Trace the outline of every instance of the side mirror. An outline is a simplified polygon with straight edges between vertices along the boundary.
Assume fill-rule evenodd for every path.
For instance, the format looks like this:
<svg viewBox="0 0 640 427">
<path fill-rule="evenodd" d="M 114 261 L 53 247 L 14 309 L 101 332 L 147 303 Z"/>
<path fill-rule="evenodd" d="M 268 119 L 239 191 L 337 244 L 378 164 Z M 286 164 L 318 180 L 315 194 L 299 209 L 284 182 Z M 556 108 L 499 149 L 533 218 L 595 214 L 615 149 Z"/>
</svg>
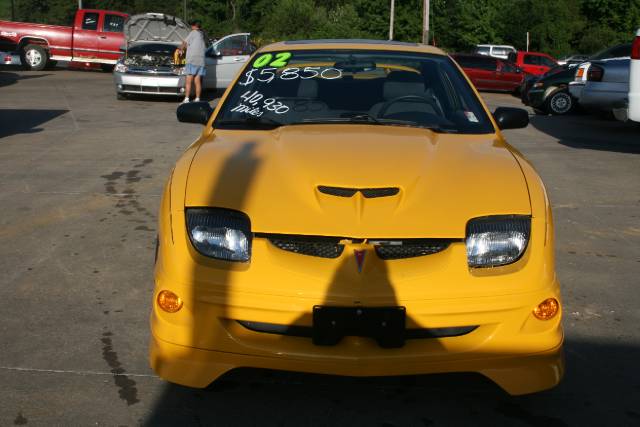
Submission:
<svg viewBox="0 0 640 427">
<path fill-rule="evenodd" d="M 523 109 L 517 108 L 499 107 L 494 111 L 493 116 L 498 125 L 501 130 L 523 128 L 529 124 L 529 115 L 527 111 Z"/>
<path fill-rule="evenodd" d="M 190 103 L 181 104 L 177 109 L 176 113 L 178 121 L 182 122 L 203 124 L 203 125 L 207 123 L 213 111 L 208 102 L 188 102 Z"/>
</svg>

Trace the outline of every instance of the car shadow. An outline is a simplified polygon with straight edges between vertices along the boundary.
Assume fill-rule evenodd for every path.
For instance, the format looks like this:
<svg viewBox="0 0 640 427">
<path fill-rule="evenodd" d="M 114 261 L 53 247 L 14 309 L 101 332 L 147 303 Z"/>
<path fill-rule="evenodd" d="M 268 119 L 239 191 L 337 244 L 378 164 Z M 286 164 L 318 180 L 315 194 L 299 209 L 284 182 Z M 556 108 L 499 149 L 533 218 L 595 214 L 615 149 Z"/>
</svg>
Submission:
<svg viewBox="0 0 640 427">
<path fill-rule="evenodd" d="M 0 139 L 14 134 L 35 133 L 43 131 L 39 126 L 64 114 L 70 111 L 61 109 L 55 110 L 21 109 L 0 109 Z"/>
<path fill-rule="evenodd" d="M 535 115 L 530 117 L 530 124 L 540 131 L 558 140 L 560 144 L 573 148 L 636 154 L 640 154 L 640 128 L 637 123 L 630 122 L 624 123 L 611 120 L 605 120 L 597 117 L 586 115 L 556 116 L 541 116 Z"/>
<path fill-rule="evenodd" d="M 453 425 L 510 426 L 635 425 L 640 421 L 640 410 L 637 404 L 640 398 L 640 376 L 637 369 L 640 346 L 611 343 L 600 343 L 569 339 L 565 344 L 567 370 L 564 380 L 554 389 L 536 394 L 514 397 L 508 395 L 487 379 L 477 374 L 443 374 L 391 377 L 358 378 L 249 369 L 240 369 L 229 372 L 205 389 L 194 389 L 167 383 L 150 416 L 144 421 L 144 425 L 231 425 L 238 426 L 305 425 L 422 426 Z"/>
</svg>

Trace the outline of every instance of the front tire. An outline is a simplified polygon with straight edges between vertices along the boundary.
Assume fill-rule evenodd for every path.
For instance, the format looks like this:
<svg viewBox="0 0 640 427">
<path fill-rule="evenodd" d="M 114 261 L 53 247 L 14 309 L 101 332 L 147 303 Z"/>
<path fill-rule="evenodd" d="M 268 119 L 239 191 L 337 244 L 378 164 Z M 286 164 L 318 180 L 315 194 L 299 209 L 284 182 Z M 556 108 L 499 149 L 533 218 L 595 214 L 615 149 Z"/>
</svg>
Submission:
<svg viewBox="0 0 640 427">
<path fill-rule="evenodd" d="M 564 115 L 570 113 L 573 109 L 575 105 L 575 101 L 571 96 L 566 90 L 561 90 L 552 94 L 547 101 L 547 111 L 554 115 Z"/>
<path fill-rule="evenodd" d="M 28 70 L 35 71 L 40 71 L 44 69 L 47 65 L 48 59 L 48 55 L 47 51 L 43 46 L 34 44 L 29 44 L 24 47 L 21 53 L 21 59 L 22 63 Z"/>
</svg>

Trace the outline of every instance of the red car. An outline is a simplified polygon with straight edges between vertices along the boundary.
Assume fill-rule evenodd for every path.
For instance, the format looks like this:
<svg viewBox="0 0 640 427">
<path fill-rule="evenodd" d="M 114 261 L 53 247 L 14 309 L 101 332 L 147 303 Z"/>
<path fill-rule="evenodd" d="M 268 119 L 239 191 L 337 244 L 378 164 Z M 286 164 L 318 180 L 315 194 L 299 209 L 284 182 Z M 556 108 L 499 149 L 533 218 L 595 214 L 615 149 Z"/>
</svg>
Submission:
<svg viewBox="0 0 640 427">
<path fill-rule="evenodd" d="M 43 70 L 49 61 L 61 60 L 100 64 L 115 64 L 122 54 L 120 48 L 124 43 L 123 29 L 124 23 L 128 15 L 120 12 L 100 10 L 82 9 L 76 12 L 73 27 L 58 26 L 41 24 L 4 21 L 0 21 L 0 50 L 15 52 L 19 52 L 22 64 L 32 70 Z"/>
<path fill-rule="evenodd" d="M 461 67 L 478 90 L 491 90 L 513 92 L 518 91 L 524 79 L 525 74 L 521 69 L 511 62 L 496 58 L 483 55 L 465 54 L 453 54 L 451 56 Z"/>
<path fill-rule="evenodd" d="M 538 76 L 543 75 L 552 68 L 558 66 L 557 62 L 554 58 L 547 54 L 539 52 L 521 51 L 517 51 L 517 52 L 509 54 L 509 60 L 514 63 L 526 73 Z"/>
</svg>

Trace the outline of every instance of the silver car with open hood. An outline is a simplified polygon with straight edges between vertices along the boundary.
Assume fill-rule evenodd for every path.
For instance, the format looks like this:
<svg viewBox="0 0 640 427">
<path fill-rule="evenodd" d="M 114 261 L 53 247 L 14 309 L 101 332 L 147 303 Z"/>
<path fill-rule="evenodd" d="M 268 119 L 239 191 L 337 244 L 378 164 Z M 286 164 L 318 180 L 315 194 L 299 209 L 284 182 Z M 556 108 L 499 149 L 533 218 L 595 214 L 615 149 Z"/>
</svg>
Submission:
<svg viewBox="0 0 640 427">
<path fill-rule="evenodd" d="M 113 75 L 118 99 L 124 99 L 128 94 L 167 95 L 182 96 L 184 92 L 184 66 L 174 59 L 174 54 L 190 32 L 190 28 L 181 20 L 173 16 L 159 13 L 146 13 L 132 16 L 125 22 L 124 31 L 126 44 L 123 48 L 124 54 L 115 66 Z"/>
</svg>

